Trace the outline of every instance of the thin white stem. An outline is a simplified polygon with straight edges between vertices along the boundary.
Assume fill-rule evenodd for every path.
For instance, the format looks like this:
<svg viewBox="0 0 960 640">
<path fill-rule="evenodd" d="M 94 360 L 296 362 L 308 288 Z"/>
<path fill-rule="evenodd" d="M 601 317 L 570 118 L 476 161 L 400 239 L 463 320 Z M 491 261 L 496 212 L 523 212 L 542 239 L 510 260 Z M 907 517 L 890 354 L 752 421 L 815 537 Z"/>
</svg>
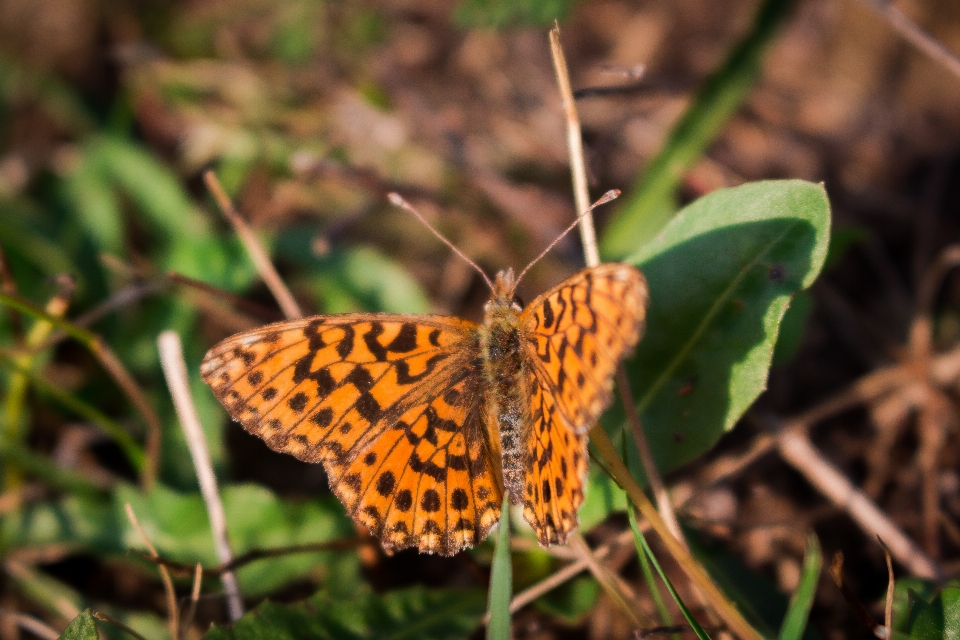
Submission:
<svg viewBox="0 0 960 640">
<path fill-rule="evenodd" d="M 190 394 L 186 367 L 184 362 L 180 338 L 175 332 L 167 331 L 160 334 L 158 341 L 161 363 L 174 404 L 186 438 L 210 520 L 213 540 L 218 559 L 223 564 L 229 563 L 233 557 L 227 536 L 225 516 L 202 427 Z M 230 620 L 238 620 L 243 614 L 243 606 L 235 573 L 229 571 L 222 574 L 221 578 L 227 598 Z"/>
</svg>

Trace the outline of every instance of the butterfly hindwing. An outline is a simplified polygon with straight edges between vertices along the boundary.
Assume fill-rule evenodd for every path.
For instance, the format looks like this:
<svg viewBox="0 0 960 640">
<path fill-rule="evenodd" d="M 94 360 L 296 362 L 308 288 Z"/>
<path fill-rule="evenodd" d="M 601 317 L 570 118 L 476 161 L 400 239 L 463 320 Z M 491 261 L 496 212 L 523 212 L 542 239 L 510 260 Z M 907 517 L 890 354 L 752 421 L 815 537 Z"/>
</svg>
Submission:
<svg viewBox="0 0 960 640">
<path fill-rule="evenodd" d="M 612 400 L 613 377 L 619 362 L 638 342 L 643 329 L 647 299 L 646 282 L 639 270 L 627 265 L 610 263 L 583 270 L 533 301 L 524 311 L 520 320 L 524 356 L 530 378 L 531 418 L 527 448 L 524 515 L 544 545 L 562 543 L 577 524 L 576 512 L 582 502 L 587 466 L 586 434 Z"/>
<path fill-rule="evenodd" d="M 274 450 L 291 454 L 304 461 L 324 463 L 333 490 L 356 521 L 371 528 L 390 550 L 418 546 L 420 550 L 451 554 L 482 539 L 499 517 L 500 495 L 490 450 L 480 423 L 482 396 L 476 325 L 460 319 L 434 316 L 403 316 L 383 314 L 349 314 L 278 323 L 232 337 L 214 347 L 205 358 L 200 372 L 232 416 Z"/>
</svg>

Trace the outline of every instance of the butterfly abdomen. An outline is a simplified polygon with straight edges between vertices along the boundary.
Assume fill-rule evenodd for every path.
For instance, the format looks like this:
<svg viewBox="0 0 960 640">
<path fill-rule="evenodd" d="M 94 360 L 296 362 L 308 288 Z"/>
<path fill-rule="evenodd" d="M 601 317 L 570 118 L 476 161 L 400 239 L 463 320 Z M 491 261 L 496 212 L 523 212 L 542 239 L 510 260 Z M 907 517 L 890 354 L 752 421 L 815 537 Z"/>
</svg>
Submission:
<svg viewBox="0 0 960 640">
<path fill-rule="evenodd" d="M 511 502 L 518 504 L 522 502 L 524 487 L 524 460 L 529 419 L 529 395 L 526 389 L 527 380 L 521 349 L 517 307 L 511 302 L 495 299 L 488 308 L 481 344 L 487 385 L 487 415 L 496 423 L 491 430 L 499 437 L 502 462 L 504 488 L 510 491 Z"/>
</svg>

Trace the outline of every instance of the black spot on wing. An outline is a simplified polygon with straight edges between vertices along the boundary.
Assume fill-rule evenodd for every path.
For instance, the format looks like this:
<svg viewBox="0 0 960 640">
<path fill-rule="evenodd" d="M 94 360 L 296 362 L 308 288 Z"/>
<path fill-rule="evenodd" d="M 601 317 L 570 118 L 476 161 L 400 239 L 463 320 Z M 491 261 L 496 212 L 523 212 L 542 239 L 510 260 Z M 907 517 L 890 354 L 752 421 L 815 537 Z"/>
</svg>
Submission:
<svg viewBox="0 0 960 640">
<path fill-rule="evenodd" d="M 403 489 L 397 493 L 394 503 L 399 511 L 404 512 L 408 512 L 412 506 L 412 496 L 411 491 L 407 489 Z"/>
<path fill-rule="evenodd" d="M 423 510 L 430 513 L 438 511 L 441 505 L 441 501 L 438 492 L 433 489 L 427 489 L 423 494 L 421 498 L 420 505 Z"/>
<path fill-rule="evenodd" d="M 395 487 L 395 477 L 392 471 L 388 470 L 382 473 L 378 478 L 376 485 L 376 492 L 385 497 L 390 495 L 393 491 Z"/>
<path fill-rule="evenodd" d="M 448 354 L 435 354 L 429 358 L 424 366 L 423 371 L 415 374 L 410 373 L 411 369 L 409 363 L 403 360 L 400 360 L 395 363 L 398 384 L 407 385 L 420 381 L 434 373 L 438 364 L 447 358 Z"/>
<path fill-rule="evenodd" d="M 347 358 L 354 349 L 355 330 L 350 324 L 344 324 L 339 326 L 339 327 L 344 333 L 343 337 L 337 345 L 336 350 L 341 359 Z"/>
<path fill-rule="evenodd" d="M 380 344 L 377 338 L 383 333 L 383 325 L 379 322 L 372 322 L 369 330 L 364 333 L 363 338 L 364 342 L 368 349 L 378 362 L 387 360 L 387 348 Z"/>
<path fill-rule="evenodd" d="M 417 332 L 417 326 L 411 323 L 404 323 L 396 337 L 391 342 L 387 347 L 389 351 L 397 353 L 406 353 L 414 350 L 417 346 L 417 342 L 416 338 Z"/>
</svg>

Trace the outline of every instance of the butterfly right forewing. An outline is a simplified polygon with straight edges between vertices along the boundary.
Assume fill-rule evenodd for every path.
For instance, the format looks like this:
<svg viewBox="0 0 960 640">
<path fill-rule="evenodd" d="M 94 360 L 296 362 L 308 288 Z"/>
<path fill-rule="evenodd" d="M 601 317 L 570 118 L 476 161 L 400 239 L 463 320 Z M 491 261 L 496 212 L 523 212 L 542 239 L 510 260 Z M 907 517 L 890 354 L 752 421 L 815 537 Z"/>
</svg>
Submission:
<svg viewBox="0 0 960 640">
<path fill-rule="evenodd" d="M 577 524 L 577 512 L 583 500 L 587 466 L 586 432 L 594 425 L 611 400 L 614 373 L 619 362 L 638 342 L 643 329 L 647 300 L 647 283 L 639 270 L 628 265 L 609 263 L 585 269 L 539 297 L 526 308 L 520 320 L 529 379 L 532 417 L 527 453 L 524 516 L 537 533 L 541 545 L 562 543 Z"/>
</svg>

